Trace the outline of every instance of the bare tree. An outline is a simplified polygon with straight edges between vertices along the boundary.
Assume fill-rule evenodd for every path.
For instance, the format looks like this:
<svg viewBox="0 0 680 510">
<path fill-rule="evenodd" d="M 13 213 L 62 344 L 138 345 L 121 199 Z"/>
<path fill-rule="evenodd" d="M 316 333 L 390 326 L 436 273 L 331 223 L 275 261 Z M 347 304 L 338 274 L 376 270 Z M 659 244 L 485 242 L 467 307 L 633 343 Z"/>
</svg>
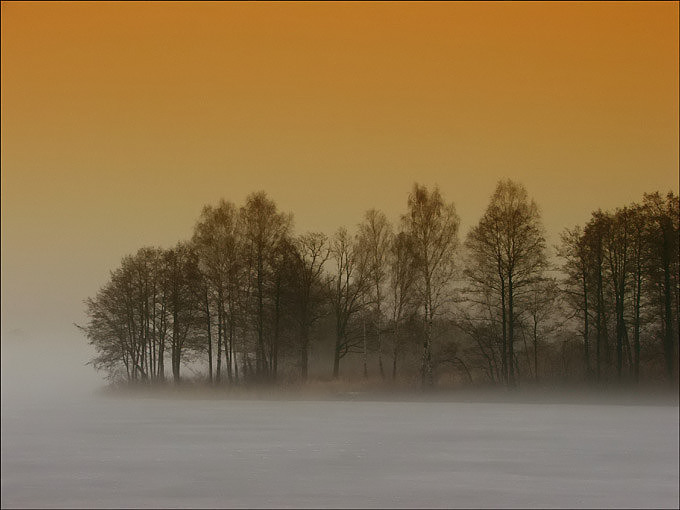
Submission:
<svg viewBox="0 0 680 510">
<path fill-rule="evenodd" d="M 607 215 L 599 209 L 592 214 L 592 218 L 586 225 L 584 229 L 584 239 L 591 258 L 590 270 L 594 283 L 595 297 L 596 339 L 596 377 L 599 382 L 603 371 L 607 370 L 610 364 L 610 354 L 607 323 L 608 318 L 607 307 L 607 297 L 605 293 L 605 238 L 607 230 Z"/>
<path fill-rule="evenodd" d="M 416 300 L 412 297 L 415 279 L 414 262 L 410 245 L 410 237 L 402 231 L 392 237 L 388 259 L 388 271 L 390 318 L 392 326 L 392 379 L 396 381 L 397 367 L 397 360 L 403 345 L 402 332 L 402 323 L 407 316 L 415 313 Z"/>
<path fill-rule="evenodd" d="M 643 318 L 641 313 L 643 308 L 642 291 L 648 280 L 646 275 L 644 261 L 649 249 L 648 240 L 646 235 L 647 217 L 645 208 L 639 204 L 633 204 L 631 208 L 630 223 L 630 246 L 631 252 L 630 269 L 633 288 L 633 350 L 633 379 L 638 384 L 640 377 L 641 330 L 643 323 Z"/>
<path fill-rule="evenodd" d="M 351 352 L 362 352 L 362 345 L 356 343 L 356 339 L 349 335 L 350 321 L 363 309 L 364 297 L 370 288 L 370 283 L 366 251 L 358 248 L 356 240 L 351 239 L 345 228 L 339 228 L 331 242 L 330 253 L 335 263 L 335 270 L 329 282 L 332 308 L 335 316 L 335 342 L 333 368 L 333 378 L 337 378 L 339 374 L 340 360 Z"/>
<path fill-rule="evenodd" d="M 238 298 L 242 279 L 243 267 L 241 256 L 243 242 L 238 219 L 238 212 L 233 203 L 222 200 L 216 207 L 205 206 L 195 227 L 192 241 L 199 258 L 199 266 L 206 279 L 207 286 L 204 290 L 204 313 L 208 339 L 209 375 L 212 382 L 212 337 L 211 332 L 212 316 L 216 315 L 217 327 L 216 382 L 220 383 L 221 377 L 222 351 L 224 347 L 228 379 L 232 380 L 233 374 L 236 370 L 234 338 L 238 315 Z M 213 314 L 209 308 L 212 301 L 216 310 Z"/>
<path fill-rule="evenodd" d="M 325 307 L 326 293 L 323 277 L 323 267 L 329 257 L 330 249 L 326 236 L 322 233 L 311 232 L 298 236 L 293 243 L 293 254 L 291 278 L 289 283 L 292 288 L 292 313 L 299 332 L 300 367 L 302 381 L 306 380 L 308 373 L 308 357 L 310 345 L 310 334 L 313 327 L 326 313 Z"/>
<path fill-rule="evenodd" d="M 371 282 L 371 292 L 369 300 L 373 309 L 372 313 L 376 335 L 379 371 L 382 378 L 385 379 L 382 354 L 382 320 L 385 297 L 385 286 L 388 274 L 388 258 L 393 236 L 392 228 L 385 214 L 375 209 L 370 209 L 365 213 L 364 220 L 359 226 L 359 246 L 367 251 L 369 275 Z"/>
<path fill-rule="evenodd" d="M 265 192 L 261 191 L 249 195 L 246 200 L 246 204 L 241 208 L 241 216 L 243 224 L 245 255 L 248 266 L 250 285 L 253 290 L 254 303 L 251 309 L 256 335 L 256 376 L 261 379 L 268 377 L 268 368 L 265 332 L 266 301 L 270 298 L 266 292 L 272 278 L 275 261 L 275 254 L 279 245 L 289 234 L 292 222 L 292 216 L 277 211 L 276 204 L 268 198 Z"/>
<path fill-rule="evenodd" d="M 561 325 L 561 321 L 556 312 L 558 302 L 560 298 L 557 282 L 554 278 L 538 278 L 531 282 L 526 291 L 525 309 L 531 331 L 531 335 L 533 351 L 533 373 L 535 382 L 539 382 L 539 338 L 545 338 L 555 331 Z"/>
<path fill-rule="evenodd" d="M 679 235 L 680 209 L 678 196 L 670 192 L 664 198 L 657 192 L 650 194 L 644 194 L 643 204 L 647 211 L 648 217 L 649 254 L 648 267 L 650 285 L 657 290 L 661 298 L 656 300 L 662 327 L 663 348 L 667 378 L 672 382 L 677 381 L 677 329 L 680 306 L 678 296 L 680 285 Z"/>
<path fill-rule="evenodd" d="M 188 244 L 179 242 L 175 247 L 164 252 L 166 278 L 169 295 L 169 309 L 172 319 L 172 325 L 170 343 L 173 378 L 176 384 L 181 381 L 180 370 L 180 365 L 184 351 L 185 345 L 193 330 L 197 329 L 200 310 L 200 305 L 195 298 L 201 293 L 197 289 L 200 284 L 200 280 L 197 257 Z"/>
<path fill-rule="evenodd" d="M 588 248 L 583 230 L 578 225 L 572 229 L 566 229 L 561 235 L 561 243 L 557 254 L 564 259 L 562 270 L 564 276 L 563 285 L 567 306 L 572 309 L 575 316 L 580 315 L 583 322 L 583 328 L 581 332 L 584 346 L 584 362 L 586 373 L 589 377 L 591 372 L 590 361 L 590 316 L 592 305 L 592 293 L 593 295 L 591 272 L 591 252 Z"/>
<path fill-rule="evenodd" d="M 487 208 L 479 223 L 468 234 L 466 245 L 471 254 L 471 265 L 466 272 L 475 285 L 488 286 L 489 290 L 500 294 L 502 316 L 503 346 L 503 372 L 507 371 L 507 382 L 510 387 L 515 386 L 515 355 L 514 351 L 515 327 L 517 323 L 516 298 L 519 292 L 542 274 L 546 267 L 545 242 L 538 208 L 534 201 L 529 199 L 525 187 L 510 180 L 502 180 L 498 184 Z"/>
<path fill-rule="evenodd" d="M 98 353 L 92 362 L 95 368 L 107 370 L 111 378 L 120 378 L 124 372 L 124 378 L 130 382 L 139 381 L 164 380 L 164 356 L 167 341 L 170 347 L 174 380 L 179 381 L 179 367 L 187 346 L 194 349 L 195 303 L 191 287 L 195 281 L 195 260 L 186 246 L 181 244 L 171 250 L 161 250 L 154 248 L 142 248 L 136 254 L 123 257 L 120 267 L 111 273 L 110 281 L 98 292 L 97 297 L 86 300 L 88 323 L 82 329 Z"/>
<path fill-rule="evenodd" d="M 628 289 L 630 249 L 630 224 L 629 220 L 630 212 L 628 208 L 619 209 L 612 215 L 607 215 L 605 242 L 605 260 L 607 261 L 610 279 L 615 301 L 616 335 L 616 368 L 618 380 L 622 377 L 624 343 L 628 345 L 628 335 L 624 312 L 626 295 Z"/>
<path fill-rule="evenodd" d="M 408 197 L 408 213 L 402 217 L 404 231 L 408 233 L 416 271 L 420 302 L 424 312 L 424 332 L 421 370 L 423 386 L 430 387 L 434 386 L 434 378 L 432 348 L 434 319 L 442 310 L 443 305 L 447 302 L 450 296 L 450 285 L 454 277 L 454 257 L 458 244 L 459 219 L 453 203 L 445 203 L 437 187 L 430 192 L 427 188 L 416 183 Z"/>
</svg>

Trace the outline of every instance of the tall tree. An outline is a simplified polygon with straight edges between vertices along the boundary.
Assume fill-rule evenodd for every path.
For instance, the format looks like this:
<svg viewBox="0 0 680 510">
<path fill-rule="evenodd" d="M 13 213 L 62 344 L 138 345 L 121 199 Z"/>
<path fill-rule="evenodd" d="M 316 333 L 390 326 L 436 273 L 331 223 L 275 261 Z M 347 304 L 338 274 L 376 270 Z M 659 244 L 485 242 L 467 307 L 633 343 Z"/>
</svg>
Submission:
<svg viewBox="0 0 680 510">
<path fill-rule="evenodd" d="M 608 318 L 607 307 L 607 301 L 605 293 L 605 237 L 607 233 L 608 225 L 607 214 L 599 210 L 593 213 L 591 218 L 584 228 L 584 240 L 591 257 L 591 274 L 594 281 L 595 298 L 596 336 L 596 380 L 600 381 L 603 371 L 607 371 L 610 364 L 610 354 L 607 323 Z"/>
<path fill-rule="evenodd" d="M 275 255 L 280 243 L 286 239 L 291 229 L 292 219 L 291 215 L 284 214 L 277 211 L 276 205 L 263 191 L 250 194 L 246 199 L 246 203 L 241 209 L 246 257 L 254 300 L 251 310 L 256 334 L 256 376 L 260 379 L 268 377 L 268 365 L 266 353 L 265 322 L 267 301 L 271 301 L 271 295 L 267 295 L 267 289 L 272 287 L 271 282 L 273 278 L 275 262 Z"/>
<path fill-rule="evenodd" d="M 544 277 L 535 279 L 527 288 L 525 299 L 525 309 L 532 342 L 533 358 L 533 373 L 535 382 L 538 382 L 540 377 L 539 362 L 539 337 L 545 338 L 559 328 L 562 322 L 557 315 L 556 310 L 560 294 L 558 288 L 557 281 L 553 278 Z"/>
<path fill-rule="evenodd" d="M 409 314 L 415 314 L 415 301 L 412 294 L 415 279 L 414 264 L 409 236 L 405 232 L 401 231 L 392 237 L 388 259 L 388 272 L 390 315 L 390 319 L 392 326 L 392 380 L 396 380 L 397 368 L 397 360 L 403 345 L 402 334 L 402 323 Z"/>
<path fill-rule="evenodd" d="M 325 303 L 327 295 L 323 277 L 323 268 L 329 257 L 330 249 L 325 234 L 317 232 L 310 232 L 299 236 L 294 240 L 292 253 L 294 257 L 291 262 L 291 277 L 288 282 L 291 292 L 292 309 L 293 319 L 297 326 L 299 334 L 299 345 L 301 377 L 303 381 L 307 379 L 308 373 L 308 360 L 311 330 L 318 321 L 326 314 Z"/>
<path fill-rule="evenodd" d="M 333 368 L 333 379 L 338 378 L 341 359 L 351 352 L 363 352 L 362 345 L 356 343 L 356 339 L 350 335 L 350 321 L 363 310 L 365 296 L 370 289 L 367 252 L 359 248 L 356 239 L 352 239 L 345 228 L 341 227 L 334 236 L 331 242 L 330 253 L 335 264 L 334 271 L 329 282 L 331 302 L 335 320 L 335 342 Z"/>
<path fill-rule="evenodd" d="M 393 236 L 392 227 L 384 213 L 375 209 L 370 209 L 365 213 L 364 220 L 359 226 L 359 246 L 367 251 L 369 278 L 371 282 L 371 291 L 369 299 L 373 309 L 372 313 L 376 335 L 379 371 L 382 378 L 385 379 L 382 354 L 382 320 L 385 297 L 385 289 L 388 273 L 388 258 Z"/>
<path fill-rule="evenodd" d="M 539 212 L 536 203 L 529 199 L 527 192 L 523 186 L 510 180 L 503 180 L 498 183 L 487 208 L 478 225 L 472 228 L 467 237 L 466 245 L 471 254 L 472 267 L 466 272 L 476 285 L 488 285 L 490 291 L 500 292 L 503 330 L 503 348 L 504 358 L 503 369 L 507 371 L 507 381 L 509 386 L 515 386 L 515 358 L 514 345 L 517 320 L 516 299 L 523 289 L 541 276 L 546 267 L 545 240 Z M 495 273 L 498 283 L 491 284 L 491 270 Z"/>
<path fill-rule="evenodd" d="M 643 204 L 647 210 L 648 215 L 649 255 L 648 269 L 650 276 L 650 283 L 658 289 L 661 299 L 657 300 L 659 313 L 662 318 L 662 328 L 663 348 L 667 378 L 672 382 L 677 381 L 677 345 L 678 339 L 676 327 L 678 323 L 679 309 L 679 302 L 678 298 L 680 275 L 679 235 L 680 209 L 678 196 L 670 192 L 664 198 L 658 192 L 643 195 Z"/>
<path fill-rule="evenodd" d="M 625 319 L 625 302 L 628 288 L 630 256 L 630 210 L 625 207 L 617 210 L 614 214 L 607 217 L 607 227 L 605 239 L 605 257 L 607 261 L 611 283 L 615 301 L 616 361 L 617 378 L 620 380 L 622 376 L 624 349 L 624 344 L 628 345 L 628 338 L 627 325 Z"/>
<path fill-rule="evenodd" d="M 434 383 L 433 357 L 432 353 L 433 331 L 433 321 L 449 297 L 450 286 L 454 276 L 454 258 L 458 243 L 459 219 L 453 203 L 445 203 L 437 186 L 431 192 L 424 186 L 415 183 L 408 198 L 408 213 L 402 217 L 403 228 L 410 238 L 410 245 L 415 265 L 421 305 L 424 312 L 424 332 L 421 370 L 422 382 L 425 387 L 432 387 Z"/>
<path fill-rule="evenodd" d="M 199 265 L 206 281 L 204 304 L 203 308 L 208 336 L 209 374 L 212 374 L 212 340 L 211 331 L 212 317 L 216 316 L 217 326 L 216 380 L 219 384 L 221 378 L 222 352 L 224 347 L 228 378 L 231 382 L 233 371 L 237 370 L 235 360 L 234 334 L 238 317 L 238 301 L 243 271 L 242 256 L 242 236 L 238 219 L 238 212 L 233 203 L 221 200 L 217 206 L 205 206 L 198 221 L 195 226 L 192 241 L 199 258 Z M 212 302 L 214 311 L 210 312 Z"/>
<path fill-rule="evenodd" d="M 643 307 L 642 290 L 647 281 L 644 269 L 644 263 L 648 248 L 646 234 L 647 216 L 644 208 L 639 204 L 633 204 L 630 209 L 630 269 L 633 288 L 633 358 L 633 379 L 638 384 L 640 376 L 641 330 L 643 323 L 642 311 Z"/>
<path fill-rule="evenodd" d="M 566 229 L 561 235 L 561 244 L 558 250 L 558 255 L 564 259 L 562 270 L 564 277 L 563 283 L 566 296 L 566 304 L 572 309 L 575 316 L 580 315 L 583 323 L 581 334 L 583 338 L 584 352 L 584 364 L 587 377 L 591 374 L 590 359 L 590 316 L 592 305 L 591 253 L 586 242 L 583 230 L 577 226 L 571 229 Z"/>
<path fill-rule="evenodd" d="M 174 248 L 169 249 L 164 252 L 166 279 L 169 292 L 169 311 L 172 317 L 171 342 L 171 357 L 173 378 L 175 383 L 181 382 L 180 366 L 187 340 L 194 340 L 190 335 L 197 329 L 201 306 L 195 297 L 201 293 L 198 289 L 200 281 L 197 256 L 191 249 L 188 243 L 179 242 Z"/>
</svg>

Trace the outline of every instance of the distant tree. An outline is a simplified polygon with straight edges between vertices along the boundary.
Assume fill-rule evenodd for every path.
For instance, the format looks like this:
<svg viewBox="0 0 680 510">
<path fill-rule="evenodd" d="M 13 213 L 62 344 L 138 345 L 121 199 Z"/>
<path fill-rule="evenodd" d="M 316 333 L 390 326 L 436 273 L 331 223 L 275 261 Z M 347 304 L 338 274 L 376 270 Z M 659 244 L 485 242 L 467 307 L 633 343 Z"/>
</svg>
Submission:
<svg viewBox="0 0 680 510">
<path fill-rule="evenodd" d="M 88 298 L 85 302 L 88 321 L 85 326 L 78 326 L 84 333 L 96 352 L 96 356 L 89 362 L 97 371 L 105 371 L 109 380 L 115 380 L 123 378 L 129 382 L 137 379 L 138 369 L 138 352 L 136 345 L 135 329 L 131 326 L 129 308 L 126 304 L 126 286 L 123 280 L 128 276 L 119 268 L 111 272 L 111 279 L 99 290 L 94 298 Z"/>
<path fill-rule="evenodd" d="M 644 304 L 642 290 L 648 280 L 645 270 L 645 261 L 649 247 L 646 236 L 647 218 L 645 209 L 639 204 L 632 204 L 630 208 L 630 263 L 629 267 L 633 288 L 633 293 L 632 297 L 633 305 L 633 378 L 635 382 L 639 383 L 640 375 L 641 333 L 644 319 L 642 312 Z"/>
<path fill-rule="evenodd" d="M 565 303 L 573 312 L 574 317 L 580 315 L 583 322 L 581 333 L 583 338 L 584 352 L 583 356 L 586 373 L 588 377 L 591 371 L 590 362 L 590 318 L 592 303 L 591 253 L 586 242 L 583 231 L 578 225 L 571 229 L 566 229 L 561 235 L 561 243 L 557 254 L 565 260 L 562 268 L 564 293 L 566 297 Z"/>
<path fill-rule="evenodd" d="M 205 206 L 194 228 L 192 243 L 198 256 L 199 267 L 205 280 L 203 311 L 206 323 L 209 377 L 212 382 L 212 317 L 216 315 L 217 329 L 216 382 L 221 382 L 222 351 L 224 347 L 228 378 L 231 382 L 233 376 L 238 377 L 238 366 L 235 362 L 235 332 L 239 317 L 239 292 L 243 277 L 242 249 L 243 243 L 237 209 L 232 203 L 222 200 L 216 207 Z"/>
<path fill-rule="evenodd" d="M 192 334 L 198 328 L 200 305 L 195 298 L 199 294 L 200 276 L 197 257 L 188 244 L 180 242 L 173 248 L 166 250 L 164 254 L 167 286 L 169 294 L 169 311 L 172 317 L 171 352 L 172 370 L 175 383 L 180 383 L 180 365 L 187 340 L 193 340 Z"/>
<path fill-rule="evenodd" d="M 330 255 L 330 248 L 325 234 L 317 232 L 310 232 L 301 235 L 294 239 L 290 269 L 289 289 L 291 298 L 291 309 L 294 322 L 298 328 L 301 377 L 303 381 L 307 379 L 308 373 L 308 359 L 310 344 L 310 336 L 313 326 L 327 313 L 326 306 L 327 291 L 325 286 L 323 268 Z"/>
<path fill-rule="evenodd" d="M 471 263 L 466 272 L 470 281 L 476 286 L 493 293 L 499 294 L 501 305 L 502 336 L 503 340 L 502 363 L 504 377 L 510 387 L 515 385 L 515 358 L 514 345 L 517 320 L 516 300 L 525 288 L 541 276 L 546 267 L 545 241 L 538 208 L 534 201 L 529 199 L 525 187 L 510 180 L 502 180 L 498 184 L 489 204 L 478 225 L 472 228 L 467 237 L 466 245 L 471 255 Z"/>
<path fill-rule="evenodd" d="M 369 277 L 371 284 L 371 291 L 369 295 L 369 301 L 371 305 L 374 327 L 376 334 L 378 361 L 380 375 L 384 380 L 385 376 L 382 355 L 382 335 L 381 335 L 385 297 L 385 287 L 388 277 L 388 258 L 393 236 L 392 227 L 384 213 L 371 208 L 365 213 L 364 220 L 359 226 L 358 246 L 367 251 Z"/>
<path fill-rule="evenodd" d="M 410 242 L 410 238 L 407 233 L 401 231 L 392 237 L 388 254 L 388 273 L 390 317 L 392 328 L 392 379 L 396 380 L 397 368 L 397 360 L 400 353 L 403 349 L 403 331 L 402 324 L 407 317 L 415 315 L 415 310 L 417 302 L 413 295 L 413 291 L 415 284 L 415 269 Z"/>
<path fill-rule="evenodd" d="M 120 378 L 124 370 L 124 379 L 130 382 L 139 381 L 164 380 L 164 356 L 166 348 L 170 347 L 173 377 L 178 382 L 180 378 L 180 362 L 186 354 L 185 347 L 193 351 L 195 347 L 195 325 L 196 303 L 194 299 L 195 291 L 191 288 L 197 281 L 195 259 L 186 245 L 180 244 L 175 248 L 166 251 L 153 248 L 143 248 L 133 255 L 124 256 L 119 267 L 111 273 L 111 278 L 94 297 L 86 300 L 88 323 L 82 329 L 98 353 L 92 362 L 95 368 L 107 370 L 111 379 Z"/>
<path fill-rule="evenodd" d="M 470 287 L 466 289 L 468 305 L 460 308 L 457 313 L 456 325 L 467 337 L 471 341 L 471 346 L 465 349 L 468 353 L 468 360 L 473 367 L 482 371 L 486 379 L 494 383 L 505 382 L 505 378 L 501 361 L 502 347 L 502 336 L 499 329 L 501 324 L 499 319 L 500 309 L 497 302 L 497 297 L 488 289 L 474 289 Z"/>
<path fill-rule="evenodd" d="M 279 246 L 289 235 L 292 223 L 292 217 L 277 211 L 276 205 L 263 190 L 249 195 L 246 200 L 246 204 L 241 208 L 241 216 L 243 228 L 245 254 L 253 301 L 250 310 L 256 335 L 256 376 L 260 379 L 269 377 L 268 368 L 265 332 L 265 324 L 267 301 L 271 302 L 271 294 L 268 295 L 267 290 L 272 288 L 271 282 L 274 276 L 275 257 Z"/>
<path fill-rule="evenodd" d="M 292 314 L 292 303 L 291 298 L 296 281 L 294 273 L 295 259 L 295 247 L 292 239 L 285 238 L 277 247 L 272 254 L 272 278 L 267 292 L 271 297 L 272 302 L 269 308 L 269 340 L 266 344 L 267 349 L 268 369 L 271 382 L 276 382 L 279 374 L 279 361 L 285 346 L 283 345 L 287 330 L 291 329 L 290 319 Z"/>
<path fill-rule="evenodd" d="M 539 382 L 539 338 L 546 338 L 558 328 L 562 322 L 557 314 L 557 310 L 560 297 L 557 282 L 554 278 L 544 277 L 533 280 L 527 288 L 524 297 L 528 328 L 531 334 L 533 355 L 533 373 L 535 382 Z"/>
<path fill-rule="evenodd" d="M 607 321 L 608 320 L 607 301 L 605 291 L 605 237 L 607 233 L 608 225 L 607 215 L 603 211 L 599 210 L 592 214 L 591 218 L 584 228 L 584 241 L 591 256 L 590 271 L 594 282 L 592 286 L 595 292 L 596 344 L 596 377 L 599 382 L 604 368 L 608 369 L 611 360 L 609 347 Z"/>
<path fill-rule="evenodd" d="M 330 298 L 335 320 L 335 342 L 333 368 L 333 379 L 338 378 L 341 359 L 351 352 L 363 352 L 361 340 L 350 335 L 350 321 L 363 310 L 365 302 L 364 298 L 370 289 L 369 268 L 368 259 L 366 251 L 359 248 L 356 239 L 352 239 L 344 227 L 338 230 L 331 241 L 330 254 L 335 264 L 334 271 L 329 281 L 330 292 Z"/>
<path fill-rule="evenodd" d="M 623 365 L 624 347 L 629 347 L 627 323 L 625 317 L 625 303 L 628 291 L 630 260 L 631 256 L 630 249 L 630 210 L 626 207 L 617 210 L 613 215 L 607 215 L 605 242 L 605 259 L 608 265 L 608 270 L 615 303 L 616 367 L 617 378 L 621 380 Z"/>
<path fill-rule="evenodd" d="M 663 348 L 667 379 L 672 382 L 677 380 L 677 356 L 679 304 L 678 294 L 680 287 L 680 264 L 679 235 L 680 209 L 678 196 L 670 192 L 664 198 L 657 192 L 643 195 L 643 205 L 646 209 L 648 217 L 648 227 L 649 256 L 647 268 L 651 290 L 659 297 L 655 299 L 661 322 L 661 327 Z"/>
<path fill-rule="evenodd" d="M 380 376 L 385 378 L 384 354 L 392 358 L 392 380 L 396 380 L 398 363 L 405 375 L 419 367 L 422 385 L 433 386 L 436 372 L 455 376 L 459 367 L 472 383 L 477 377 L 514 386 L 523 374 L 534 379 L 572 381 L 580 377 L 621 381 L 663 378 L 676 383 L 680 302 L 680 205 L 676 194 L 645 193 L 642 202 L 625 205 L 611 212 L 596 210 L 585 224 L 563 231 L 557 253 L 562 259 L 560 287 L 551 275 L 538 207 L 519 183 L 500 180 L 479 223 L 468 232 L 463 257 L 465 287 L 456 286 L 458 219 L 453 205 L 445 203 L 439 191 L 414 184 L 396 235 L 384 214 L 372 208 L 366 212 L 354 236 L 341 227 L 330 240 L 320 232 L 292 235 L 292 216 L 281 213 L 263 191 L 249 195 L 243 208 L 226 201 L 203 208 L 190 242 L 181 242 L 169 249 L 145 247 L 123 259 L 94 297 L 86 299 L 87 322 L 80 327 L 97 353 L 90 363 L 112 380 L 149 383 L 166 380 L 166 363 L 170 358 L 174 382 L 182 381 L 182 365 L 194 360 L 207 361 L 209 381 L 221 381 L 224 359 L 229 381 L 277 381 L 279 371 L 295 360 L 303 380 L 307 379 L 310 351 L 326 327 L 334 326 L 333 377 L 338 378 L 341 360 L 350 353 L 362 355 L 364 376 L 368 376 L 369 352 L 376 352 Z M 561 327 L 571 320 L 580 333 Z"/>
<path fill-rule="evenodd" d="M 424 332 L 421 371 L 423 385 L 431 388 L 434 384 L 433 357 L 432 353 L 433 327 L 434 320 L 450 297 L 450 286 L 454 276 L 454 258 L 458 244 L 458 236 L 459 219 L 453 203 L 445 203 L 437 187 L 431 191 L 416 183 L 408 197 L 408 213 L 402 217 L 403 229 L 408 235 L 414 263 L 419 300 L 424 312 Z"/>
</svg>

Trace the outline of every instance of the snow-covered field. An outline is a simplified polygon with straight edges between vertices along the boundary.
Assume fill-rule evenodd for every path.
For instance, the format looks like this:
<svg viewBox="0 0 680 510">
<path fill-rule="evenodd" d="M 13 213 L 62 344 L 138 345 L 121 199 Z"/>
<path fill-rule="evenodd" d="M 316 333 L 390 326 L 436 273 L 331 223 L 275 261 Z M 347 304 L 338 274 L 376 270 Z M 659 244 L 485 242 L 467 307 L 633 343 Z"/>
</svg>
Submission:
<svg viewBox="0 0 680 510">
<path fill-rule="evenodd" d="M 13 400 L 2 397 L 2 507 L 490 507 L 678 507 L 678 406 L 420 402 L 214 400 L 92 397 Z"/>
</svg>

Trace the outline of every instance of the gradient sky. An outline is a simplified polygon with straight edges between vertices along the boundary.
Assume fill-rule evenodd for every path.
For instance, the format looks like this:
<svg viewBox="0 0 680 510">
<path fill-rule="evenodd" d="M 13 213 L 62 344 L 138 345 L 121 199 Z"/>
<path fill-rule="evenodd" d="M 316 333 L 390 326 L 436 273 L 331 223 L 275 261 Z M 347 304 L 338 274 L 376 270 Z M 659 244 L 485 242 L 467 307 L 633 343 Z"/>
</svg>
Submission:
<svg viewBox="0 0 680 510">
<path fill-rule="evenodd" d="M 188 237 L 203 205 L 225 198 L 240 205 L 249 192 L 264 188 L 283 210 L 294 212 L 296 231 L 320 230 L 330 234 L 341 225 L 354 226 L 367 208 L 377 207 L 396 220 L 405 209 L 407 195 L 414 181 L 439 185 L 446 199 L 457 204 L 463 236 L 480 217 L 499 177 L 520 180 L 540 205 L 552 241 L 563 228 L 586 221 L 592 209 L 616 207 L 641 198 L 643 191 L 678 191 L 678 2 L 528 3 L 114 3 L 2 2 L 2 339 L 84 343 L 71 323 L 84 321 L 82 300 L 96 293 L 123 256 L 145 245 L 169 246 Z"/>
</svg>

